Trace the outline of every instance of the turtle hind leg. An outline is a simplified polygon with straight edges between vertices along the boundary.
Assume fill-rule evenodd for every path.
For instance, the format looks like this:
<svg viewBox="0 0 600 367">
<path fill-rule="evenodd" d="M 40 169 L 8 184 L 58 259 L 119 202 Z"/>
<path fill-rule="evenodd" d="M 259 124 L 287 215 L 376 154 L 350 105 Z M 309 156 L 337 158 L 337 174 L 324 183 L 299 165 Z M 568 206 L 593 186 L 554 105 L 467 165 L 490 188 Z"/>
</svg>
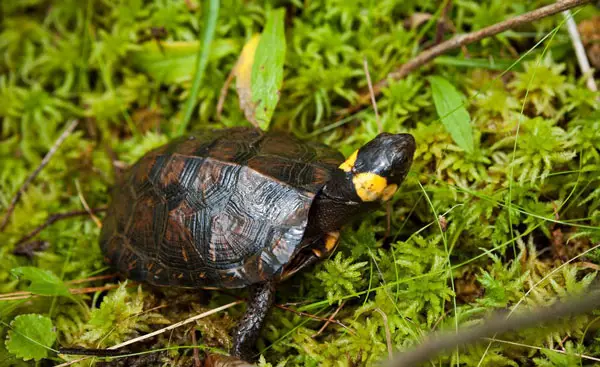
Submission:
<svg viewBox="0 0 600 367">
<path fill-rule="evenodd" d="M 247 361 L 251 360 L 254 355 L 253 349 L 262 327 L 265 318 L 274 302 L 275 291 L 274 284 L 270 282 L 256 284 L 251 286 L 250 291 L 250 299 L 248 300 L 246 312 L 242 318 L 233 334 L 233 346 L 231 351 L 231 355 Z"/>
</svg>

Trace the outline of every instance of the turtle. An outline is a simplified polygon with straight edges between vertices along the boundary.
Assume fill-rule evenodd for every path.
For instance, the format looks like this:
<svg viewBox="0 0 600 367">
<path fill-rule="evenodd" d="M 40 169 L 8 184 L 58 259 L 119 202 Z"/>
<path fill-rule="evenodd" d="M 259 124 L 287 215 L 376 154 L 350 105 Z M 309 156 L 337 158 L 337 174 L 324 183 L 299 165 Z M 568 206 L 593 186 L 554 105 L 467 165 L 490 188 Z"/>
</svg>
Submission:
<svg viewBox="0 0 600 367">
<path fill-rule="evenodd" d="M 405 178 L 411 166 L 416 144 L 412 135 L 381 133 L 346 158 L 338 151 L 320 143 L 301 140 L 289 133 L 237 127 L 194 132 L 178 138 L 144 155 L 124 174 L 121 182 L 114 187 L 111 202 L 101 230 L 100 245 L 106 261 L 126 278 L 156 286 L 207 289 L 250 288 L 246 312 L 233 332 L 231 355 L 248 361 L 252 358 L 254 345 L 266 316 L 273 303 L 276 285 L 303 269 L 331 255 L 336 248 L 342 226 L 375 209 L 392 197 Z"/>
</svg>

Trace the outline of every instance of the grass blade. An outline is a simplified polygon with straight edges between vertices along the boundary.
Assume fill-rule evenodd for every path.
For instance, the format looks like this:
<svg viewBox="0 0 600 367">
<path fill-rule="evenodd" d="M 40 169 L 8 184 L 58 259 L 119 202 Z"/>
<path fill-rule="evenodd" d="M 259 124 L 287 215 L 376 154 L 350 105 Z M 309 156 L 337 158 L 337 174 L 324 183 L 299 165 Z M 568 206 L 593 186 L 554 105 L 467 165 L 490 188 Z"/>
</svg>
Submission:
<svg viewBox="0 0 600 367">
<path fill-rule="evenodd" d="M 219 0 L 209 0 L 209 9 L 205 25 L 202 45 L 199 50 L 196 70 L 191 91 L 186 106 L 183 120 L 179 126 L 177 133 L 177 136 L 181 136 L 185 131 L 188 125 L 195 106 L 197 97 L 207 64 L 211 47 L 212 41 L 214 37 L 219 10 L 220 3 Z"/>
</svg>

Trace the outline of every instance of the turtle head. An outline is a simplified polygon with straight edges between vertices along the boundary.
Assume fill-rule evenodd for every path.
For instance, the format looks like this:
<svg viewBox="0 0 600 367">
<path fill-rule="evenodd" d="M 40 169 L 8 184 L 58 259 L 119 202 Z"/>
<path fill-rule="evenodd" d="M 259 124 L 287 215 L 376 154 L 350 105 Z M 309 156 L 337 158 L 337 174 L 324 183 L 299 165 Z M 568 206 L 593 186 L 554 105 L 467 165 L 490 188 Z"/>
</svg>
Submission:
<svg viewBox="0 0 600 367">
<path fill-rule="evenodd" d="M 411 166 L 416 145 L 413 136 L 409 134 L 396 134 L 382 133 L 350 155 L 338 168 L 343 174 L 337 174 L 328 185 L 328 191 L 335 191 L 333 196 L 350 201 L 354 201 L 358 198 L 362 203 L 370 203 L 380 201 L 386 201 L 391 198 L 405 178 Z"/>
</svg>

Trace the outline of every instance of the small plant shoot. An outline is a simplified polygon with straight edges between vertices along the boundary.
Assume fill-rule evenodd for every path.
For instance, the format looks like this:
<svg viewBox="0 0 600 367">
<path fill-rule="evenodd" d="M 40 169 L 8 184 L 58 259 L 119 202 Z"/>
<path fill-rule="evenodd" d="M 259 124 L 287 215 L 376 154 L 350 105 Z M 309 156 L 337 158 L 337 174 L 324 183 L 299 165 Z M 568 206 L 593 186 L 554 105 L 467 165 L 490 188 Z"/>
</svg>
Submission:
<svg viewBox="0 0 600 367">
<path fill-rule="evenodd" d="M 47 357 L 52 351 L 52 347 L 57 337 L 52 321 L 49 317 L 44 316 L 37 314 L 23 314 L 14 318 L 10 325 L 6 339 L 6 347 L 8 351 L 17 357 L 26 361 L 33 359 L 37 361 Z"/>
<path fill-rule="evenodd" d="M 470 116 L 463 104 L 465 99 L 449 81 L 439 76 L 432 76 L 428 78 L 431 86 L 433 100 L 437 113 L 445 128 L 451 135 L 455 143 L 467 153 L 473 153 L 474 149 L 473 134 Z"/>
</svg>

